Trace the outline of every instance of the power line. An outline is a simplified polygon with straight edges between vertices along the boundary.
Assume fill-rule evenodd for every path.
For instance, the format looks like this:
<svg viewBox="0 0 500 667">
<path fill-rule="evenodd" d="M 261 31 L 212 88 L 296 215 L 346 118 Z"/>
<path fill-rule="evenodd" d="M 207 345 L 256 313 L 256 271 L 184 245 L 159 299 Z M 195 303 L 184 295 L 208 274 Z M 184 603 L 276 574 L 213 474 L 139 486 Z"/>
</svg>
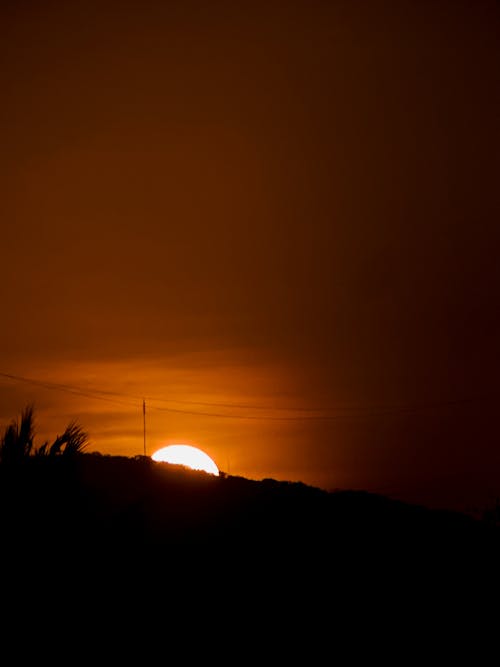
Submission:
<svg viewBox="0 0 500 667">
<path fill-rule="evenodd" d="M 91 390 L 87 390 L 68 385 L 61 384 L 24 377 L 0 372 L 0 377 L 29 384 L 51 390 L 61 391 L 93 399 L 107 401 L 115 404 L 129 407 L 133 405 L 132 403 L 109 398 L 100 394 L 105 393 L 105 392 Z"/>
<path fill-rule="evenodd" d="M 213 402 L 197 401 L 190 401 L 178 399 L 170 399 L 154 398 L 153 400 L 164 403 L 172 403 L 190 405 L 197 405 L 209 407 L 218 407 L 232 409 L 242 409 L 265 410 L 296 412 L 318 412 L 323 410 L 323 408 L 281 407 L 283 406 L 266 406 L 258 404 L 244 403 Z"/>
<path fill-rule="evenodd" d="M 130 394 L 94 389 L 84 389 L 71 385 L 57 383 L 46 381 L 0 372 L 0 377 L 29 384 L 51 390 L 60 391 L 97 400 L 103 400 L 118 405 L 123 405 L 127 407 L 139 406 L 139 400 L 143 400 Z M 264 420 L 279 421 L 300 420 L 306 418 L 300 417 L 270 416 L 257 416 L 237 414 L 233 415 L 222 413 L 188 410 L 150 405 L 150 409 L 167 412 L 196 416 L 213 417 L 227 419 Z M 243 409 L 243 404 L 215 404 L 192 402 L 193 405 L 204 404 L 225 407 L 232 409 L 238 405 Z M 133 398 L 138 403 L 132 403 L 110 398 L 106 395 L 123 396 Z M 168 399 L 152 398 L 149 401 L 165 402 L 169 402 Z M 189 404 L 189 401 L 170 401 Z M 265 408 L 262 406 L 258 409 L 266 409 L 271 410 L 274 408 Z M 280 410 L 287 410 L 287 408 L 280 408 Z M 309 417 L 307 418 L 313 419 L 316 417 Z M 290 408 L 291 412 L 295 409 Z M 318 414 L 317 418 L 321 418 Z"/>
<path fill-rule="evenodd" d="M 39 380 L 6 373 L 0 372 L 0 377 L 40 386 L 47 389 L 59 390 L 80 395 L 90 396 L 97 399 L 101 396 L 114 396 L 128 398 L 138 401 L 142 401 L 143 397 L 136 394 L 99 389 L 87 389 L 71 385 Z M 230 409 L 241 409 L 296 412 L 319 412 L 325 409 L 323 408 L 284 407 L 246 403 L 213 402 L 185 400 L 170 398 L 163 398 L 150 396 L 148 400 L 163 403 L 173 403 L 185 405 L 197 405 L 209 407 L 218 407 Z"/>
<path fill-rule="evenodd" d="M 135 403 L 121 401 L 116 399 L 111 399 L 101 394 L 107 393 L 118 395 L 123 395 L 116 392 L 106 392 L 99 390 L 83 390 L 74 386 L 38 380 L 6 373 L 0 372 L 0 377 L 29 384 L 51 390 L 60 391 L 96 400 L 100 400 L 128 407 L 139 407 L 139 402 Z M 265 421 L 298 421 L 306 419 L 328 419 L 333 416 L 310 416 L 299 417 L 271 416 L 233 415 L 220 413 L 178 409 L 166 407 L 150 406 L 150 409 L 158 411 L 195 416 L 229 419 Z M 151 399 L 154 400 L 163 400 L 161 399 Z"/>
<path fill-rule="evenodd" d="M 455 406 L 485 400 L 492 397 L 475 397 L 432 402 L 392 405 L 372 405 L 368 408 L 357 407 L 345 408 L 343 412 L 339 412 L 327 414 L 304 414 L 291 416 L 277 415 L 264 415 L 230 414 L 219 412 L 191 410 L 169 407 L 151 406 L 151 401 L 167 403 L 171 402 L 189 405 L 204 405 L 231 409 L 238 408 L 243 409 L 276 410 L 292 412 L 327 412 L 322 408 L 274 408 L 261 406 L 257 407 L 247 404 L 215 403 L 156 398 L 149 398 L 149 407 L 153 410 L 193 416 L 226 419 L 260 421 L 333 421 L 341 419 L 384 417 L 388 415 L 401 416 L 414 414 L 423 409 L 432 409 Z M 95 389 L 87 389 L 76 386 L 51 382 L 0 372 L 0 377 L 29 384 L 51 390 L 60 391 L 96 400 L 105 401 L 116 405 L 139 408 L 141 404 L 145 399 L 131 394 Z M 115 396 L 133 399 L 126 402 L 109 396 Z"/>
</svg>

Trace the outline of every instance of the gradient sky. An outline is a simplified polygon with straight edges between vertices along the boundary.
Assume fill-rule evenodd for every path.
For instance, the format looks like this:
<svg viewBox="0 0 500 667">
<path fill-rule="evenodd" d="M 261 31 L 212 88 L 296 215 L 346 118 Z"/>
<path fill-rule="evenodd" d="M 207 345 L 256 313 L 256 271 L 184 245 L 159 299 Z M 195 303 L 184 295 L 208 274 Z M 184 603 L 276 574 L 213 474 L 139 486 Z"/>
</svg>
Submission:
<svg viewBox="0 0 500 667">
<path fill-rule="evenodd" d="M 179 442 L 199 445 L 231 474 L 305 481 L 326 488 L 360 488 L 437 506 L 468 508 L 491 503 L 500 493 L 499 356 L 500 86 L 500 6 L 493 0 L 342 2 L 28 2 L 4 1 L 0 10 L 0 219 L 1 223 L 0 304 L 0 372 L 84 388 L 89 397 L 0 378 L 0 421 L 2 426 L 30 400 L 36 401 L 40 436 L 60 432 L 69 418 L 77 417 L 91 434 L 93 450 L 130 455 L 142 452 L 141 396 L 148 398 L 148 448 Z"/>
</svg>

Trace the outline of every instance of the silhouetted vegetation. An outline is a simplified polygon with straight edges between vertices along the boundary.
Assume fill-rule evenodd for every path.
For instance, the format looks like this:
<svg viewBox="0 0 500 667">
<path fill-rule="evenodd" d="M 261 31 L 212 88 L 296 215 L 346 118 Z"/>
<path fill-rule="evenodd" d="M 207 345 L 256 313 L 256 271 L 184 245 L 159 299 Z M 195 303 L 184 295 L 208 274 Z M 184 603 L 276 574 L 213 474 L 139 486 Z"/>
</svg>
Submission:
<svg viewBox="0 0 500 667">
<path fill-rule="evenodd" d="M 53 443 L 45 442 L 39 448 L 34 447 L 35 428 L 34 423 L 34 407 L 30 404 L 22 412 L 20 420 L 13 420 L 6 428 L 0 442 L 0 464 L 14 464 L 22 462 L 31 456 L 45 456 L 49 457 L 62 456 L 69 457 L 83 452 L 88 444 L 88 435 L 76 421 L 71 421 L 61 436 L 57 436 Z"/>
<path fill-rule="evenodd" d="M 30 455 L 33 449 L 34 428 L 33 413 L 33 406 L 28 406 L 23 410 L 20 420 L 13 420 L 6 428 L 3 436 L 0 441 L 0 462 L 6 464 L 16 463 L 24 459 Z"/>
</svg>

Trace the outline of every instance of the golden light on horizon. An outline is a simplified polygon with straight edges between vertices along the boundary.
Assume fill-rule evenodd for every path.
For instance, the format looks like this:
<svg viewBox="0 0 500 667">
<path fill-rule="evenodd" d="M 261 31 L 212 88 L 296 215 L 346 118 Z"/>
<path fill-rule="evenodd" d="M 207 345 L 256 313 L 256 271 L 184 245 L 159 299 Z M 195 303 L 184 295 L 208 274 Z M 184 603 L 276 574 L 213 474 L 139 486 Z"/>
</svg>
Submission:
<svg viewBox="0 0 500 667">
<path fill-rule="evenodd" d="M 214 461 L 204 452 L 200 449 L 189 445 L 179 445 L 177 444 L 164 447 L 153 453 L 151 457 L 154 461 L 186 466 L 194 470 L 199 470 L 218 476 L 220 471 Z"/>
</svg>

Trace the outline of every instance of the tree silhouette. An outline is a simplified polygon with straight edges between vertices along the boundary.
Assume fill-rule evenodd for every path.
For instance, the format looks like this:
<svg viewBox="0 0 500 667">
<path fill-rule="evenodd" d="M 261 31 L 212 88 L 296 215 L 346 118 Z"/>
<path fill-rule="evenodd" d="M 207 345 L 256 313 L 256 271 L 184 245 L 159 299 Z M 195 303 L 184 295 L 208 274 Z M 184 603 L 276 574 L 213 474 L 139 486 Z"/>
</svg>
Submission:
<svg viewBox="0 0 500 667">
<path fill-rule="evenodd" d="M 7 427 L 0 442 L 0 460 L 3 463 L 15 463 L 25 458 L 30 455 L 33 448 L 34 425 L 33 414 L 33 406 L 29 405 L 21 412 L 21 421 L 13 420 Z"/>
<path fill-rule="evenodd" d="M 6 428 L 4 434 L 0 441 L 0 461 L 7 464 L 16 463 L 28 457 L 31 453 L 33 449 L 34 429 L 34 409 L 33 405 L 28 405 L 22 412 L 20 422 L 14 419 Z"/>
<path fill-rule="evenodd" d="M 27 459 L 31 455 L 53 457 L 59 456 L 70 457 L 83 452 L 88 444 L 88 435 L 76 421 L 71 421 L 66 428 L 62 435 L 58 435 L 51 445 L 47 442 L 35 449 L 34 444 L 34 407 L 30 404 L 22 412 L 20 421 L 14 420 L 7 426 L 0 441 L 0 463 L 5 464 L 15 464 Z"/>
<path fill-rule="evenodd" d="M 61 436 L 57 436 L 50 448 L 44 451 L 47 451 L 49 456 L 56 456 L 60 455 L 65 456 L 73 456 L 81 452 L 87 447 L 88 441 L 88 435 L 76 421 L 70 422 Z"/>
</svg>

